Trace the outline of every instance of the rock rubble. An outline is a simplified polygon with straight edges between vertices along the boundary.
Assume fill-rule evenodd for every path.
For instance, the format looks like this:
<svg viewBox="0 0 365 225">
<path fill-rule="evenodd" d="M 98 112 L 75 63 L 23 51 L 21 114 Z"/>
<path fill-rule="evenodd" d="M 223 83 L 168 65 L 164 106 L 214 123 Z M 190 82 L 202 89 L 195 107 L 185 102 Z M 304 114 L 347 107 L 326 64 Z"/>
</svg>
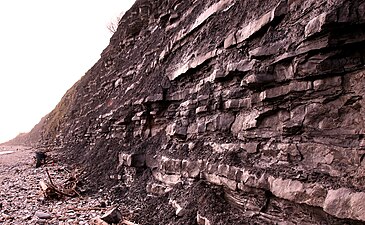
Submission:
<svg viewBox="0 0 365 225">
<path fill-rule="evenodd" d="M 86 195 L 82 198 L 64 198 L 57 200 L 45 199 L 39 186 L 39 182 L 48 178 L 44 169 L 48 169 L 54 177 L 56 182 L 60 182 L 67 177 L 65 167 L 57 164 L 51 165 L 46 165 L 46 167 L 35 168 L 35 163 L 33 159 L 35 149 L 30 149 L 19 147 L 13 153 L 0 158 L 0 224 L 8 225 L 31 224 L 77 224 L 84 225 L 91 224 L 92 219 L 96 217 L 101 216 L 111 208 L 111 202 L 107 197 L 107 193 L 97 193 L 93 195 Z"/>
</svg>

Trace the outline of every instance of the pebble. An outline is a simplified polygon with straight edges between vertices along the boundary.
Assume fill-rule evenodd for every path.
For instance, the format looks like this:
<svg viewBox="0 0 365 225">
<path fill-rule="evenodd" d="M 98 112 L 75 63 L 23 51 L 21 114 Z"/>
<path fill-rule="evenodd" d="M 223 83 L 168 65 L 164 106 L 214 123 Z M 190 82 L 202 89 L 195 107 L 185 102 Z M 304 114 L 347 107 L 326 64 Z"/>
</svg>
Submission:
<svg viewBox="0 0 365 225">
<path fill-rule="evenodd" d="M 51 219 L 52 217 L 50 214 L 38 211 L 35 213 L 35 216 L 39 218 L 40 219 Z"/>
</svg>

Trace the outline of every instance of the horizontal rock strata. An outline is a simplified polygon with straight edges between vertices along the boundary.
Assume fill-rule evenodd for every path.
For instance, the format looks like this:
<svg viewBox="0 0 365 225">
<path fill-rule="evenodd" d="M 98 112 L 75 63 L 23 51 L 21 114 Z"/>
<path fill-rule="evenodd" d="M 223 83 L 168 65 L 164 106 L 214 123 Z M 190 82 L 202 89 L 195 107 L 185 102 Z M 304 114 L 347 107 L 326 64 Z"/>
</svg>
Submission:
<svg viewBox="0 0 365 225">
<path fill-rule="evenodd" d="M 146 187 L 148 192 L 159 195 L 163 195 L 172 189 L 174 185 L 185 182 L 189 179 L 203 180 L 214 185 L 223 186 L 231 191 L 243 192 L 250 188 L 254 188 L 256 192 L 261 192 L 264 199 L 264 191 L 270 191 L 274 196 L 297 203 L 323 208 L 324 211 L 334 216 L 341 218 L 352 218 L 360 220 L 364 220 L 365 210 L 362 206 L 365 196 L 365 192 L 357 192 L 348 188 L 331 189 L 327 188 L 323 185 L 311 182 L 304 182 L 297 178 L 291 179 L 284 179 L 280 177 L 276 177 L 267 173 L 258 174 L 251 168 L 241 168 L 225 164 L 213 163 L 203 160 L 192 161 L 184 159 L 173 159 L 162 156 L 161 158 L 155 157 L 156 163 L 149 167 L 153 172 L 152 173 L 155 180 L 163 184 L 161 185 L 151 184 Z M 146 157 L 136 156 L 132 154 L 121 153 L 119 166 L 136 167 L 141 167 L 146 166 Z M 232 199 L 236 205 L 240 205 L 240 199 Z M 256 206 L 257 214 L 262 209 Z M 246 208 L 250 205 L 242 204 L 242 208 Z M 158 167 L 153 167 L 153 165 L 158 165 Z M 131 160 L 137 158 L 139 160 Z M 157 187 L 163 187 L 162 189 Z"/>
<path fill-rule="evenodd" d="M 69 90 L 54 111 L 49 114 L 43 123 L 42 144 L 62 150 L 72 162 L 88 164 L 96 176 L 112 170 L 118 170 L 124 178 L 120 181 L 133 186 L 138 180 L 141 171 L 151 171 L 150 181 L 144 189 L 157 196 L 168 194 L 182 183 L 194 184 L 203 180 L 212 186 L 225 186 L 225 200 L 245 212 L 244 217 L 255 218 L 259 221 L 290 221 L 301 224 L 300 218 L 312 224 L 321 224 L 325 221 L 365 221 L 364 210 L 361 203 L 364 195 L 365 151 L 364 127 L 365 37 L 365 0 L 313 1 L 230 1 L 153 1 L 137 0 L 134 6 L 124 16 L 108 47 L 103 52 L 100 59 L 73 88 Z M 198 211 L 197 219 L 201 225 L 220 221 L 212 211 Z M 307 216 L 305 210 L 313 210 L 318 217 Z M 296 206 L 300 210 L 290 213 L 286 209 Z M 274 208 L 284 212 L 276 214 Z"/>
</svg>

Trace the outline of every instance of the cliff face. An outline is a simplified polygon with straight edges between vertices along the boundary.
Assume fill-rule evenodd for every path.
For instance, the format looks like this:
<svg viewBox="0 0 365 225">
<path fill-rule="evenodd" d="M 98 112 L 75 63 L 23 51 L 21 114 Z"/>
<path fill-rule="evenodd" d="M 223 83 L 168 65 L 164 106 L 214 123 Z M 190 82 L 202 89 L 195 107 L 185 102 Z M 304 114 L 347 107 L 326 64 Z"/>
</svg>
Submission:
<svg viewBox="0 0 365 225">
<path fill-rule="evenodd" d="M 365 71 L 365 1 L 333 0 L 286 1 L 226 0 L 215 1 L 137 0 L 134 6 L 126 13 L 101 58 L 68 93 L 43 124 L 43 144 L 61 149 L 73 162 L 86 164 L 96 177 L 119 177 L 118 184 L 124 195 L 122 203 L 130 207 L 139 206 L 140 215 L 135 217 L 136 222 L 150 224 L 166 223 L 203 224 L 278 223 L 342 224 L 365 220 L 365 187 L 364 95 Z"/>
</svg>

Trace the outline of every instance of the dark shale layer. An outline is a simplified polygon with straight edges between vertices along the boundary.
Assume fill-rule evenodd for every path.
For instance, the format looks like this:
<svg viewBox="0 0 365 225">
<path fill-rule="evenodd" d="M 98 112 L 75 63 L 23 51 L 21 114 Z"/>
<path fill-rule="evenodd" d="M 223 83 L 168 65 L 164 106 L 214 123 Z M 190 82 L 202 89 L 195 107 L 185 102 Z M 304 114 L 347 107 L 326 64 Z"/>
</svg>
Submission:
<svg viewBox="0 0 365 225">
<path fill-rule="evenodd" d="M 134 212 L 134 222 L 142 224 L 360 224 L 365 220 L 365 138 L 365 101 L 365 1 L 335 0 L 242 1 L 226 0 L 215 1 L 137 0 L 133 7 L 125 14 L 109 45 L 103 52 L 100 59 L 66 94 L 62 100 L 42 123 L 41 142 L 45 147 L 57 149 L 69 162 L 81 164 L 92 174 L 88 176 L 90 184 L 96 187 L 111 187 L 122 205 Z"/>
</svg>

